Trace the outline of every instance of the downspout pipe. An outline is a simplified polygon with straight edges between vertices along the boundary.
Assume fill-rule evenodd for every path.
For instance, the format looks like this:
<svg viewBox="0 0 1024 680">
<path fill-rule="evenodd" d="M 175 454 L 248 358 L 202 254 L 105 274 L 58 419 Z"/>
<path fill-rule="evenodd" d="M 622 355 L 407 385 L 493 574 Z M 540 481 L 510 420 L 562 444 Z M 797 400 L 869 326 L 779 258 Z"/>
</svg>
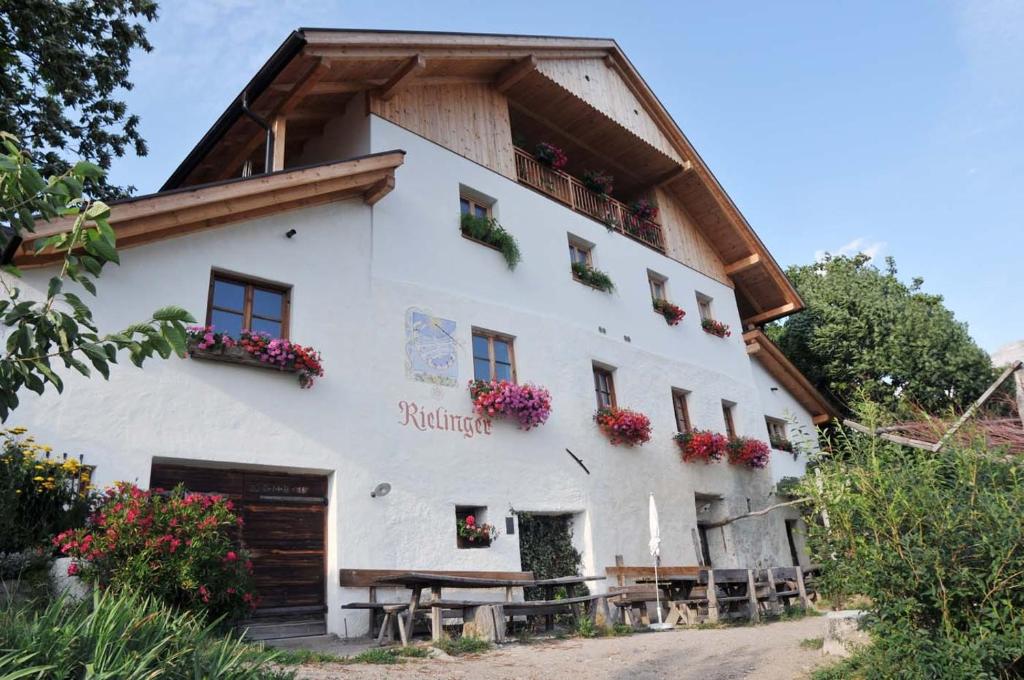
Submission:
<svg viewBox="0 0 1024 680">
<path fill-rule="evenodd" d="M 248 101 L 248 91 L 243 92 L 241 107 L 242 112 L 266 131 L 266 140 L 264 174 L 271 173 L 273 169 L 274 139 L 275 139 L 273 130 L 271 126 L 265 119 L 258 115 L 249 108 Z"/>
</svg>

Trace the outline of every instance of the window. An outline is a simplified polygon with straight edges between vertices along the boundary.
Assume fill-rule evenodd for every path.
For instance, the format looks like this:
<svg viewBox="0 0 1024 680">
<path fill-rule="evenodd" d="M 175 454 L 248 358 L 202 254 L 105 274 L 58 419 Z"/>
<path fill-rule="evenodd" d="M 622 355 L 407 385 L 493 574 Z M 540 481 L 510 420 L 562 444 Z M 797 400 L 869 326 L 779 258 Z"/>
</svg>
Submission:
<svg viewBox="0 0 1024 680">
<path fill-rule="evenodd" d="M 594 364 L 593 370 L 596 398 L 598 408 L 608 408 L 616 406 L 616 402 L 612 370 Z"/>
<path fill-rule="evenodd" d="M 275 338 L 288 336 L 288 316 L 290 301 L 290 287 L 214 271 L 211 276 L 208 307 L 207 324 L 237 339 L 243 330 L 264 332 Z"/>
<path fill-rule="evenodd" d="M 476 217 L 480 217 L 485 218 L 490 216 L 491 209 L 489 205 L 485 205 L 480 201 L 462 194 L 460 197 L 460 214 L 470 214 Z"/>
<path fill-rule="evenodd" d="M 689 415 L 687 402 L 688 392 L 684 390 L 676 389 L 672 389 L 672 397 L 677 431 L 681 433 L 689 432 L 692 429 Z"/>
<path fill-rule="evenodd" d="M 666 285 L 667 281 L 666 277 L 660 275 L 649 271 L 648 274 L 652 300 L 667 300 Z"/>
<path fill-rule="evenodd" d="M 591 266 L 592 261 L 591 252 L 591 247 L 570 239 L 569 246 L 570 259 L 572 264 L 581 264 Z"/>
<path fill-rule="evenodd" d="M 515 382 L 515 375 L 513 345 L 513 341 L 511 337 L 474 329 L 473 334 L 473 354 L 474 378 L 478 380 L 502 380 Z"/>
<path fill-rule="evenodd" d="M 734 422 L 733 411 L 735 404 L 723 400 L 722 407 L 727 436 L 730 438 L 736 437 L 736 432 Z"/>
<path fill-rule="evenodd" d="M 766 422 L 770 440 L 779 441 L 783 441 L 787 440 L 786 421 L 768 417 L 770 418 L 766 418 Z"/>
<path fill-rule="evenodd" d="M 491 532 L 492 526 L 487 523 L 487 508 L 483 506 L 466 506 L 458 505 L 455 510 L 456 520 L 457 548 L 463 549 L 486 548 L 490 546 L 493 536 Z M 473 520 L 467 520 L 470 516 Z"/>
<path fill-rule="evenodd" d="M 711 306 L 712 298 L 697 292 L 697 302 L 701 320 L 710 319 L 714 319 Z"/>
</svg>

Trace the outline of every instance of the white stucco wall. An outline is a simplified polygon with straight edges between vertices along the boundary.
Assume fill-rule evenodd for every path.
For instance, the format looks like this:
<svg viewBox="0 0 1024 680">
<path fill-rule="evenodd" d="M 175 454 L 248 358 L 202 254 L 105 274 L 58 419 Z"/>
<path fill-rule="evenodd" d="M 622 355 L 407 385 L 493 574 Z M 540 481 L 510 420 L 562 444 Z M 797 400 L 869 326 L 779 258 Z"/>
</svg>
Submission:
<svg viewBox="0 0 1024 680">
<path fill-rule="evenodd" d="M 699 327 L 694 291 L 714 296 L 716 315 L 738 331 L 740 323 L 732 290 L 538 194 L 384 120 L 370 117 L 370 152 L 402 148 L 408 152 L 394 191 L 373 208 L 350 201 L 263 218 L 123 251 L 121 265 L 104 272 L 96 314 L 101 329 L 120 327 L 172 302 L 204 317 L 211 267 L 292 284 L 291 338 L 322 350 L 327 374 L 312 390 L 299 390 L 293 376 L 229 365 L 178 359 L 115 369 L 109 382 L 68 376 L 63 396 L 26 394 L 10 422 L 27 426 L 43 441 L 96 463 L 99 484 L 125 478 L 146 485 L 153 457 L 299 468 L 331 475 L 328 536 L 328 622 L 331 632 L 359 633 L 366 616 L 338 608 L 342 601 L 365 598 L 365 593 L 337 588 L 337 568 L 520 569 L 518 543 L 502 534 L 489 549 L 456 549 L 454 506 L 486 505 L 489 520 L 502 529 L 510 510 L 576 513 L 576 543 L 583 551 L 585 573 L 601 573 L 621 553 L 627 564 L 647 564 L 647 492 L 654 492 L 660 507 L 664 564 L 694 564 L 695 493 L 720 495 L 728 515 L 768 505 L 776 472 L 681 463 L 675 443 L 671 388 L 689 389 L 693 426 L 723 431 L 721 399 L 734 401 L 737 432 L 766 440 L 765 414 L 786 417 L 764 386 L 738 332 L 726 340 L 706 334 Z M 497 421 L 488 437 L 402 426 L 399 401 L 471 416 L 466 382 L 472 377 L 471 329 L 475 326 L 514 335 L 518 378 L 548 387 L 554 398 L 549 423 L 529 433 Z M 455 321 L 460 350 L 458 387 L 440 387 L 410 380 L 405 373 L 405 312 L 412 306 Z M 593 360 L 614 366 L 618 404 L 645 412 L 654 424 L 653 441 L 635 449 L 611 446 L 594 426 Z M 497 199 L 496 215 L 519 241 L 524 261 L 511 273 L 498 253 L 462 238 L 457 227 L 459 183 Z M 721 566 L 788 564 L 788 549 L 780 518 L 727 526 Z M 593 260 L 617 283 L 615 294 L 603 294 L 573 281 L 568 267 L 567 231 L 596 244 Z M 671 328 L 650 307 L 647 269 L 668 277 L 668 296 L 689 312 L 682 324 Z M 370 498 L 370 489 L 386 480 L 394 489 L 384 498 Z M 43 287 L 49 272 L 30 272 L 26 282 Z M 585 460 L 589 476 L 565 453 L 566 447 Z"/>
<path fill-rule="evenodd" d="M 773 450 L 770 468 L 773 481 L 777 482 L 786 477 L 802 477 L 808 461 L 808 456 L 818 452 L 817 426 L 814 425 L 812 416 L 761 364 L 755 357 L 751 361 L 754 379 L 759 391 L 765 417 L 786 421 L 787 438 L 794 444 L 794 453 L 777 450 Z M 767 442 L 767 425 L 763 437 Z"/>
</svg>

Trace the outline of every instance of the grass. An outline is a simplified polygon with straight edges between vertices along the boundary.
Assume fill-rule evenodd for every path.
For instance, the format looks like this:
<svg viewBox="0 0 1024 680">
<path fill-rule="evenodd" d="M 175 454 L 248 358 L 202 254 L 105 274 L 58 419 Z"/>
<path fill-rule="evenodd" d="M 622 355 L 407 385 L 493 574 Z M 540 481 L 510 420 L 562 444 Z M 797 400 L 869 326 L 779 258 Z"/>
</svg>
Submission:
<svg viewBox="0 0 1024 680">
<path fill-rule="evenodd" d="M 589 618 L 584 617 L 579 620 L 575 631 L 578 636 L 583 638 L 616 637 L 631 635 L 636 632 L 632 626 L 620 623 L 616 623 L 610 626 L 598 626 L 592 622 Z"/>
<path fill-rule="evenodd" d="M 470 654 L 477 654 L 487 651 L 492 647 L 490 642 L 477 638 L 466 636 L 455 638 L 447 638 L 436 642 L 434 646 L 451 656 L 456 656 Z"/>
<path fill-rule="evenodd" d="M 818 650 L 822 649 L 824 640 L 820 637 L 816 638 L 808 638 L 800 641 L 799 646 L 804 649 L 813 650 Z"/>
<path fill-rule="evenodd" d="M 339 663 L 350 664 L 364 664 L 387 665 L 402 663 L 411 658 L 425 658 L 430 655 L 429 649 L 421 647 L 388 647 L 384 648 L 373 648 L 356 655 L 339 659 Z"/>
<path fill-rule="evenodd" d="M 321 663 L 343 662 L 345 658 L 328 653 L 303 649 L 277 649 L 274 661 L 279 664 L 288 666 Z"/>
</svg>

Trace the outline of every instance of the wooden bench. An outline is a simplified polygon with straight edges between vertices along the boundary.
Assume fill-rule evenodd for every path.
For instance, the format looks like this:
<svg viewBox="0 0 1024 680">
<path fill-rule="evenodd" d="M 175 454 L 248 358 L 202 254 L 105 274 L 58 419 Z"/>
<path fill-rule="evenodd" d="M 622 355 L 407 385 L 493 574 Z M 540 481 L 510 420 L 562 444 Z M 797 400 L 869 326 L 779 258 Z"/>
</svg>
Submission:
<svg viewBox="0 0 1024 680">
<path fill-rule="evenodd" d="M 367 600 L 347 603 L 341 609 L 365 610 L 370 612 L 369 636 L 374 638 L 374 631 L 378 629 L 378 618 L 383 615 L 377 635 L 378 640 L 383 642 L 386 637 L 391 638 L 390 625 L 403 619 L 410 606 L 407 602 L 383 602 L 378 600 L 378 589 L 396 587 L 386 584 L 381 584 L 380 579 L 392 577 L 414 571 L 419 573 L 453 577 L 492 579 L 521 582 L 525 586 L 534 585 L 535 580 L 532 572 L 468 571 L 452 571 L 396 569 L 339 569 L 339 586 L 345 588 L 367 588 L 368 594 Z M 511 599 L 512 586 L 506 587 L 506 599 Z M 415 612 L 427 614 L 431 611 L 427 608 Z M 406 625 L 404 629 L 411 629 L 411 625 Z M 403 635 L 403 644 L 408 643 Z"/>
<path fill-rule="evenodd" d="M 802 569 L 797 566 L 769 568 L 765 570 L 769 601 L 774 609 L 778 610 L 784 607 L 791 607 L 793 601 L 798 601 L 803 608 L 808 609 L 812 606 L 805 585 Z"/>
</svg>

